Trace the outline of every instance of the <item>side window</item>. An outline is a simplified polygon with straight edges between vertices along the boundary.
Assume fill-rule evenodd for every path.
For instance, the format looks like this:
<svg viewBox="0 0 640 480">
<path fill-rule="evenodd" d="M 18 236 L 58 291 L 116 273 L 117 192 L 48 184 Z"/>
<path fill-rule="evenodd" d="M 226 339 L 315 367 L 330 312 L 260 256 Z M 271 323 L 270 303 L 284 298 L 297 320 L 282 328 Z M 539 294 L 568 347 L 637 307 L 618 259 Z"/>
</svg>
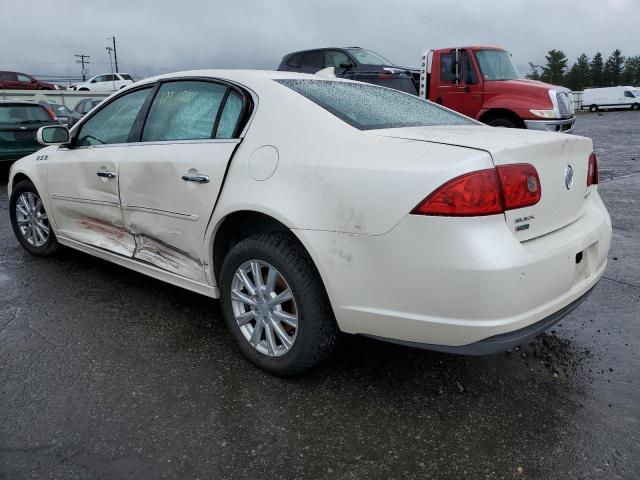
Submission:
<svg viewBox="0 0 640 480">
<path fill-rule="evenodd" d="M 0 73 L 0 80 L 3 81 L 17 81 L 17 77 L 16 74 L 9 72 L 2 72 L 4 73 Z"/>
<path fill-rule="evenodd" d="M 477 84 L 478 82 L 477 74 L 473 63 L 468 52 L 465 52 L 461 57 L 461 81 L 468 85 Z"/>
<path fill-rule="evenodd" d="M 162 84 L 151 106 L 145 125 L 141 141 L 162 141 L 208 139 L 213 137 L 215 121 L 224 96 L 227 90 L 226 86 L 217 83 L 198 81 L 177 81 Z"/>
<path fill-rule="evenodd" d="M 303 53 L 299 53 L 292 56 L 287 60 L 286 64 L 291 67 L 298 68 L 300 68 Z"/>
<path fill-rule="evenodd" d="M 78 135 L 76 145 L 81 146 L 126 143 L 135 120 L 152 88 L 146 88 L 122 96 L 113 101 L 98 112 L 82 125 Z"/>
<path fill-rule="evenodd" d="M 624 96 L 626 97 L 635 98 L 631 91 L 624 91 Z"/>
<path fill-rule="evenodd" d="M 340 65 L 344 63 L 351 63 L 347 55 L 342 52 L 338 51 L 327 51 L 325 54 L 325 66 L 330 67 L 341 68 Z"/>
<path fill-rule="evenodd" d="M 317 68 L 318 70 L 323 68 L 324 64 L 324 55 L 322 51 L 315 51 L 311 52 L 304 53 L 303 62 L 303 67 L 310 67 Z"/>
<path fill-rule="evenodd" d="M 453 68 L 455 57 L 455 53 L 448 53 L 446 54 L 442 54 L 441 57 L 440 67 L 441 73 L 440 77 L 441 81 L 450 83 L 454 82 L 455 72 L 454 73 Z"/>
<path fill-rule="evenodd" d="M 83 113 L 82 108 L 83 110 L 84 101 L 79 101 L 74 108 L 74 111 L 78 113 Z"/>
<path fill-rule="evenodd" d="M 17 74 L 17 77 L 18 81 L 26 83 L 31 83 L 32 79 L 26 75 L 22 74 Z"/>
<path fill-rule="evenodd" d="M 105 81 L 105 75 L 100 75 L 96 77 L 90 82 L 93 83 L 101 82 Z"/>
<path fill-rule="evenodd" d="M 243 103 L 241 96 L 235 92 L 231 91 L 225 103 L 219 121 L 216 133 L 215 138 L 222 139 L 233 138 L 237 136 L 236 130 L 242 109 Z"/>
</svg>

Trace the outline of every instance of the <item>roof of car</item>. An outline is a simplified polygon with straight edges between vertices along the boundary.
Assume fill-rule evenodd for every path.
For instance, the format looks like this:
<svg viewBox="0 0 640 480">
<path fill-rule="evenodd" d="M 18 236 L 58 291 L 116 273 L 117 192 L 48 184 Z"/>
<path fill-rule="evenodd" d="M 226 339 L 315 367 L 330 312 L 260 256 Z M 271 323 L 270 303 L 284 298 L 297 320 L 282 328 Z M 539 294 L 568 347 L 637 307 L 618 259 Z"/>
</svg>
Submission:
<svg viewBox="0 0 640 480">
<path fill-rule="evenodd" d="M 317 75 L 293 72 L 265 70 L 227 70 L 209 69 L 207 70 L 194 70 L 169 73 L 147 78 L 134 85 L 140 85 L 148 83 L 152 83 L 158 80 L 165 79 L 187 77 L 200 77 L 226 80 L 243 84 L 249 87 L 253 85 L 271 80 L 284 79 L 321 79 Z"/>
<path fill-rule="evenodd" d="M 32 105 L 37 105 L 39 106 L 40 105 L 36 103 L 31 101 L 25 100 L 12 100 L 6 99 L 8 100 L 0 100 L 0 105 L 4 104 L 23 105 L 29 105 L 34 106 Z"/>
</svg>

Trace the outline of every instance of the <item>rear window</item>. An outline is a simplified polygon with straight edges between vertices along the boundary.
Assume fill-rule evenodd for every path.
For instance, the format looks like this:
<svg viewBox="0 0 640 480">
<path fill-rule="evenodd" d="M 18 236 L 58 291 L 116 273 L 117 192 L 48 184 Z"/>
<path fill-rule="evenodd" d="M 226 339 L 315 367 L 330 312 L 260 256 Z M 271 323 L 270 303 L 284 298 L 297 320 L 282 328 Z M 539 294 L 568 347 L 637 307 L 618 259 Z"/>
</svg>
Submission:
<svg viewBox="0 0 640 480">
<path fill-rule="evenodd" d="M 281 79 L 276 81 L 302 95 L 350 125 L 361 130 L 426 126 L 455 125 L 479 125 L 474 120 L 441 107 L 416 96 L 390 89 L 364 83 L 315 80 Z"/>
<path fill-rule="evenodd" d="M 128 74 L 121 74 L 119 75 L 123 78 L 122 79 L 126 80 L 133 81 L 132 77 Z"/>
<path fill-rule="evenodd" d="M 0 105 L 0 123 L 5 124 L 23 124 L 39 122 L 50 122 L 51 120 L 50 116 L 42 106 L 36 105 Z"/>
</svg>

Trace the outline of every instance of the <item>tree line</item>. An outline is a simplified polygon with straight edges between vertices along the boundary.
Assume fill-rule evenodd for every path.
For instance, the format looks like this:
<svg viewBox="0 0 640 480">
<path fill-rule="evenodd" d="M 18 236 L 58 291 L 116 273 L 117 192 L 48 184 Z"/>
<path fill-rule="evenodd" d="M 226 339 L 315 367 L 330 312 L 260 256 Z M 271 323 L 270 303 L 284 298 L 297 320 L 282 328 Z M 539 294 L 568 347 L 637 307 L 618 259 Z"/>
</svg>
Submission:
<svg viewBox="0 0 640 480">
<path fill-rule="evenodd" d="M 640 86 L 640 55 L 625 57 L 619 49 L 614 50 L 605 62 L 602 54 L 598 51 L 591 59 L 584 53 L 579 56 L 570 68 L 568 68 L 568 59 L 562 50 L 551 49 L 547 52 L 545 65 L 539 65 L 529 62 L 531 72 L 525 77 L 567 87 L 574 91 L 579 91 L 592 87 L 602 87 L 623 85 Z"/>
</svg>

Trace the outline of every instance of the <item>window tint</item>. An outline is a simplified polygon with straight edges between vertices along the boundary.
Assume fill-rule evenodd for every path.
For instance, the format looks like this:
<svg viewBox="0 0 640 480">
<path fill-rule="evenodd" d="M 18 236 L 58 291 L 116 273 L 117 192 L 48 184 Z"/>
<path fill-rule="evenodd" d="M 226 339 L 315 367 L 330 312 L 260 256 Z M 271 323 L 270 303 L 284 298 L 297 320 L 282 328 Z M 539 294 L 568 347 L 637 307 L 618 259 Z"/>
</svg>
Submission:
<svg viewBox="0 0 640 480">
<path fill-rule="evenodd" d="M 361 130 L 406 127 L 448 125 L 478 125 L 475 121 L 445 109 L 413 95 L 386 88 L 363 83 L 316 80 L 303 80 L 286 79 L 277 81 L 304 96 L 350 125 Z"/>
<path fill-rule="evenodd" d="M 626 97 L 634 98 L 634 96 L 631 91 L 625 91 L 624 94 L 625 98 Z"/>
<path fill-rule="evenodd" d="M 454 82 L 455 74 L 454 70 L 454 66 L 455 54 L 453 53 L 441 54 L 441 80 L 445 82 Z"/>
<path fill-rule="evenodd" d="M 160 87 L 151 107 L 144 129 L 142 141 L 159 141 L 182 140 L 205 139 L 212 138 L 216 116 L 227 89 L 224 85 L 210 82 L 194 81 L 166 82 Z"/>
<path fill-rule="evenodd" d="M 315 51 L 311 52 L 304 53 L 303 64 L 304 67 L 317 67 L 318 69 L 322 69 L 324 65 L 323 66 L 324 55 L 322 51 Z"/>
<path fill-rule="evenodd" d="M 302 57 L 302 53 L 298 53 L 298 54 L 293 55 L 288 59 L 286 63 L 287 65 L 295 68 L 299 68 L 301 63 Z"/>
<path fill-rule="evenodd" d="M 236 128 L 242 109 L 242 98 L 236 92 L 231 91 L 224 106 L 219 122 L 215 138 L 222 139 L 236 137 Z"/>
<path fill-rule="evenodd" d="M 82 146 L 123 143 L 128 141 L 129 134 L 132 126 L 151 89 L 146 87 L 145 89 L 132 92 L 120 97 L 109 104 L 90 118 L 87 122 L 83 124 L 78 136 L 77 145 Z"/>
<path fill-rule="evenodd" d="M 351 63 L 348 56 L 342 52 L 338 51 L 327 51 L 325 58 L 325 66 L 330 67 L 341 68 L 339 64 L 346 63 Z"/>
<path fill-rule="evenodd" d="M 0 74 L 0 81 L 17 81 L 17 75 L 11 72 L 3 72 L 1 73 Z"/>
<path fill-rule="evenodd" d="M 45 109 L 39 105 L 0 105 L 0 124 L 17 124 L 33 122 L 51 122 L 51 118 Z"/>
</svg>

